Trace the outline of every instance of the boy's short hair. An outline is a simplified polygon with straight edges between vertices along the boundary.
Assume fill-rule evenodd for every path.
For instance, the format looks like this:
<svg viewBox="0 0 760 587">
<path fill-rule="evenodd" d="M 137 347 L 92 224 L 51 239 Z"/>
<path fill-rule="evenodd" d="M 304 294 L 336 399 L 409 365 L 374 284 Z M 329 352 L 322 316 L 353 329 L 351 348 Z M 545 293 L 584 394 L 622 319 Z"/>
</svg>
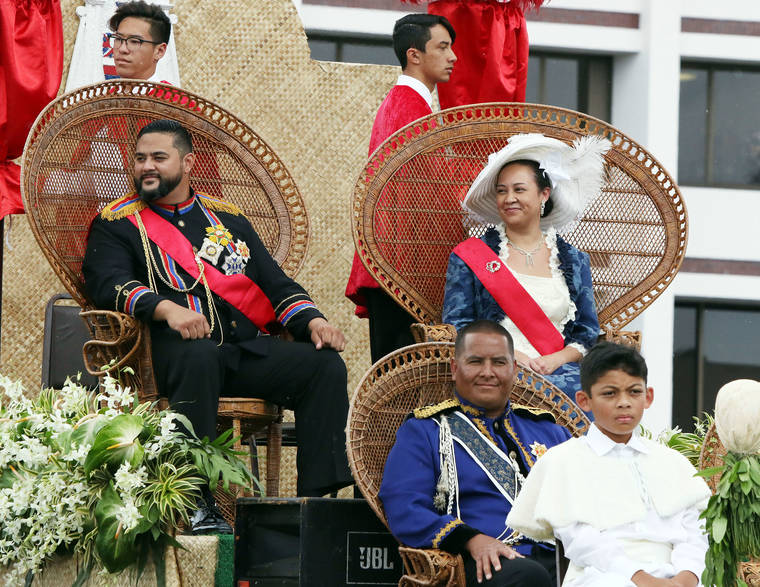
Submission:
<svg viewBox="0 0 760 587">
<path fill-rule="evenodd" d="M 407 50 L 412 47 L 425 53 L 425 46 L 431 37 L 430 29 L 439 24 L 445 27 L 450 36 L 453 45 L 456 35 L 453 27 L 445 17 L 438 15 L 421 13 L 423 14 L 409 14 L 396 21 L 392 35 L 394 51 L 403 70 L 407 67 Z"/>
<path fill-rule="evenodd" d="M 188 153 L 193 152 L 192 137 L 185 127 L 175 120 L 167 119 L 159 119 L 151 122 L 145 126 L 138 132 L 137 141 L 144 135 L 154 133 L 168 134 L 172 136 L 173 146 L 179 151 L 180 157 L 184 157 Z"/>
<path fill-rule="evenodd" d="M 514 346 L 511 334 L 499 323 L 489 320 L 481 319 L 473 322 L 465 326 L 457 332 L 457 336 L 455 342 L 455 357 L 459 357 L 464 347 L 464 341 L 467 334 L 476 333 L 480 333 L 497 334 L 503 336 L 507 339 L 510 355 L 514 358 Z"/>
<path fill-rule="evenodd" d="M 108 24 L 111 31 L 116 32 L 120 24 L 125 18 L 130 17 L 138 18 L 149 22 L 150 26 L 150 33 L 153 38 L 152 40 L 161 43 L 168 43 L 170 38 L 171 30 L 171 23 L 169 18 L 161 7 L 141 0 L 120 4 L 110 19 Z"/>
<path fill-rule="evenodd" d="M 645 361 L 641 354 L 634 348 L 630 346 L 609 342 L 600 342 L 594 346 L 582 360 L 580 368 L 581 389 L 591 397 L 591 387 L 606 373 L 613 370 L 621 370 L 631 376 L 641 378 L 646 384 L 648 369 Z"/>
</svg>

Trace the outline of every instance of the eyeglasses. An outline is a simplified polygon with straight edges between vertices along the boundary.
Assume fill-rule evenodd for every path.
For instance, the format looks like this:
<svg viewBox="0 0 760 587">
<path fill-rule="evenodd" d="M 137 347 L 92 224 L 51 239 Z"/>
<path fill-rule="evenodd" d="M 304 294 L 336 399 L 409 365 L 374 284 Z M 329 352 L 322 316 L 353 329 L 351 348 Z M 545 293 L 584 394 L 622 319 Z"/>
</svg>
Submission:
<svg viewBox="0 0 760 587">
<path fill-rule="evenodd" d="M 149 43 L 154 45 L 163 44 L 160 42 L 156 42 L 140 38 L 141 37 L 123 37 L 114 33 L 107 33 L 108 42 L 110 47 L 116 49 L 120 47 L 122 43 L 126 42 L 127 48 L 131 51 L 135 51 L 140 49 L 143 43 Z"/>
</svg>

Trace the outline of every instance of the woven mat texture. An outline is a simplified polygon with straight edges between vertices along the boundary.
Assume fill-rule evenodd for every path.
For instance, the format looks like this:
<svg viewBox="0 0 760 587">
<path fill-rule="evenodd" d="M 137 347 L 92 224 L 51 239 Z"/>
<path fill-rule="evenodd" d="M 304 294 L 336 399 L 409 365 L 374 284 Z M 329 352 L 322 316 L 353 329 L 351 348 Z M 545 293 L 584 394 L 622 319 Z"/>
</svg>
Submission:
<svg viewBox="0 0 760 587">
<path fill-rule="evenodd" d="M 170 547 L 166 549 L 164 557 L 166 568 L 166 587 L 207 587 L 215 585 L 218 538 L 214 536 L 177 536 L 178 541 L 185 549 Z M 79 572 L 78 561 L 71 557 L 56 557 L 49 562 L 41 575 L 35 577 L 33 585 L 37 587 L 56 587 L 73 584 Z M 153 562 L 149 561 L 138 583 L 131 571 L 126 571 L 122 574 L 114 576 L 106 574 L 101 575 L 94 570 L 89 580 L 84 583 L 82 587 L 120 587 L 126 585 L 134 585 L 138 587 L 153 587 L 157 585 Z M 0 581 L 6 572 L 0 566 Z"/>
<path fill-rule="evenodd" d="M 207 0 L 175 0 L 173 12 L 179 18 L 175 30 L 182 87 L 204 96 L 237 114 L 273 148 L 292 174 L 303 195 L 310 219 L 311 237 L 305 265 L 297 277 L 330 320 L 345 332 L 349 344 L 343 355 L 349 371 L 349 390 L 353 390 L 370 364 L 367 323 L 353 316 L 353 304 L 343 296 L 354 250 L 349 221 L 351 190 L 366 161 L 369 134 L 376 110 L 398 74 L 398 67 L 312 62 L 303 27 L 291 0 L 246 0 L 232 4 Z M 12 229 L 4 244 L 4 257 L 0 372 L 23 381 L 30 390 L 40 387 L 44 307 L 51 295 L 64 290 L 40 252 L 23 214 L 12 219 Z M 65 81 L 79 22 L 75 10 L 82 0 L 63 0 Z M 282 496 L 294 494 L 294 459 L 283 452 Z"/>
</svg>

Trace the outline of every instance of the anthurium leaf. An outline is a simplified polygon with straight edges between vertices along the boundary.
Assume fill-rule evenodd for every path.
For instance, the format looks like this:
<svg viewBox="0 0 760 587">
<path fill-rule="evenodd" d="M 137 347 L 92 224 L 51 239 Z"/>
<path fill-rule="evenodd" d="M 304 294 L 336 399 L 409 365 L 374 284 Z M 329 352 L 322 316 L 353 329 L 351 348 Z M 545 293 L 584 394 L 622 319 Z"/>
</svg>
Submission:
<svg viewBox="0 0 760 587">
<path fill-rule="evenodd" d="M 135 561 L 137 554 L 137 548 L 135 544 L 135 534 L 131 532 L 125 532 L 119 527 L 118 512 L 124 504 L 111 483 L 102 491 L 101 498 L 94 511 L 98 530 L 95 542 L 95 547 L 101 562 L 110 573 L 120 572 Z"/>
<path fill-rule="evenodd" d="M 76 443 L 80 446 L 87 444 L 92 445 L 98 432 L 106 424 L 107 420 L 104 416 L 97 416 L 96 417 L 92 417 L 78 423 L 72 433 L 71 438 L 72 443 Z"/>
<path fill-rule="evenodd" d="M 114 468 L 128 461 L 133 467 L 137 467 L 143 460 L 144 449 L 137 439 L 143 428 L 143 422 L 140 417 L 129 414 L 121 414 L 100 428 L 95 436 L 93 445 L 85 460 L 85 471 L 89 473 L 105 463 Z"/>
</svg>

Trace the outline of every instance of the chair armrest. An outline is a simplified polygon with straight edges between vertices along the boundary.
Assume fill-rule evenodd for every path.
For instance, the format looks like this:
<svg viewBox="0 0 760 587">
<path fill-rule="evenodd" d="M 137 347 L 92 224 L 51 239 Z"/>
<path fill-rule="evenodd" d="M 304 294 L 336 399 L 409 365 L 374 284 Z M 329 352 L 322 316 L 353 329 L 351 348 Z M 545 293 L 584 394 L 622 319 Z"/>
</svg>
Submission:
<svg viewBox="0 0 760 587">
<path fill-rule="evenodd" d="M 631 346 L 640 351 L 641 347 L 641 342 L 642 336 L 640 331 L 607 330 L 606 330 L 601 338 L 606 341 Z"/>
<path fill-rule="evenodd" d="M 454 555 L 444 551 L 435 549 L 421 549 L 399 546 L 399 552 L 403 561 L 406 573 L 402 578 L 399 584 L 401 586 L 444 585 L 453 587 L 466 584 L 464 569 L 464 563 L 461 555 Z"/>
<path fill-rule="evenodd" d="M 432 325 L 420 323 L 415 323 L 409 326 L 416 343 L 427 342 L 454 342 L 456 338 L 456 330 L 452 324 L 440 324 Z"/>
<path fill-rule="evenodd" d="M 90 374 L 100 377 L 108 373 L 130 366 L 137 362 L 139 352 L 143 343 L 143 326 L 138 320 L 131 316 L 120 312 L 101 310 L 80 311 L 80 315 L 88 326 L 93 339 L 85 343 L 83 347 L 83 357 L 85 367 Z"/>
</svg>

